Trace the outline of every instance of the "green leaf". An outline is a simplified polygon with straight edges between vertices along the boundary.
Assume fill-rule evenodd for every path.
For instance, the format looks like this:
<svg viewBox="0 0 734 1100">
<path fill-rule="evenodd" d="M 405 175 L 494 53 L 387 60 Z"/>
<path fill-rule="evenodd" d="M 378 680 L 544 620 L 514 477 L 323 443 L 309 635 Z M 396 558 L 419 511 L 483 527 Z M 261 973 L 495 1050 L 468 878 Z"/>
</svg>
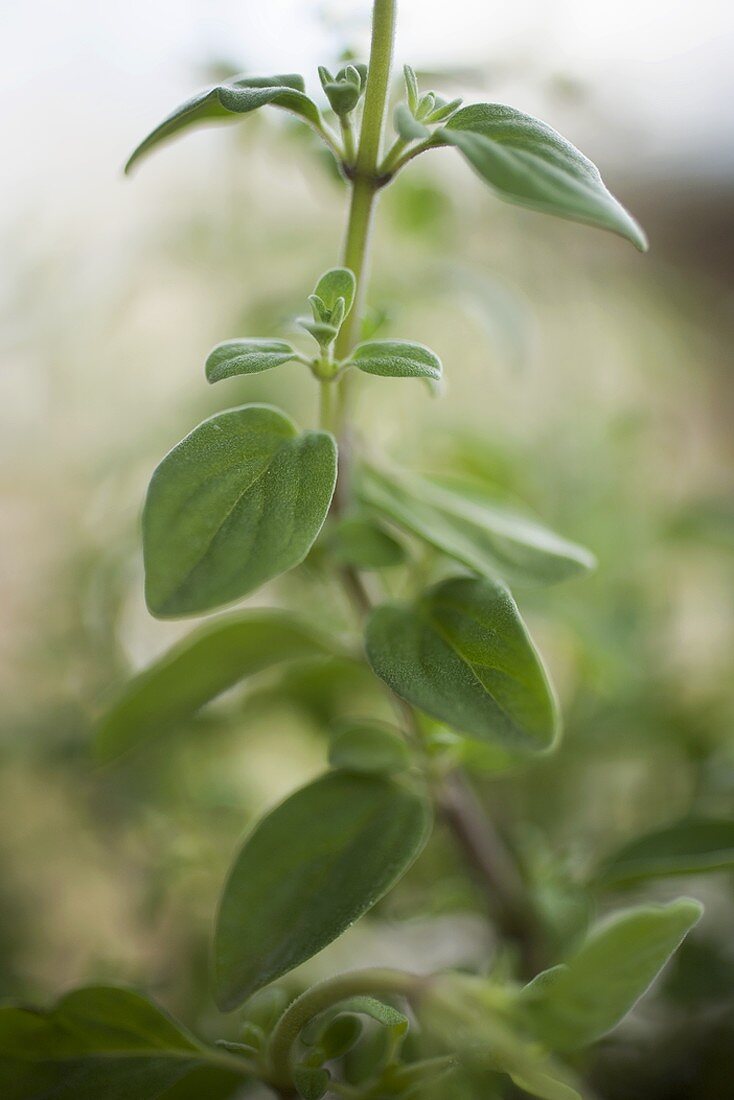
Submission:
<svg viewBox="0 0 734 1100">
<path fill-rule="evenodd" d="M 399 1035 L 405 1035 L 409 1028 L 409 1020 L 404 1014 L 393 1006 L 367 995 L 359 995 L 348 998 L 339 1004 L 339 1012 L 348 1011 L 354 1013 L 365 1015 L 376 1021 L 380 1026 Z"/>
<path fill-rule="evenodd" d="M 152 613 L 162 618 L 198 614 L 239 599 L 263 583 L 303 561 L 327 515 L 336 479 L 336 447 L 331 434 L 309 431 L 299 434 L 295 424 L 279 410 L 265 405 L 248 405 L 215 415 L 202 423 L 164 458 L 153 475 L 144 509 L 143 529 L 147 603 Z"/>
<path fill-rule="evenodd" d="M 18 1070 L 13 1100 L 38 1100 L 45 1095 L 60 1100 L 128 1100 L 153 1100 L 194 1072 L 206 1067 L 228 1066 L 244 1075 L 247 1066 L 202 1045 L 153 1003 L 128 990 L 108 987 L 89 987 L 67 994 L 48 1012 L 11 1006 L 0 1008 L 0 1070 L 14 1064 Z"/>
<path fill-rule="evenodd" d="M 503 104 L 475 104 L 460 109 L 435 136 L 436 141 L 456 146 L 476 172 L 494 191 L 498 197 L 512 203 L 612 231 L 630 241 L 642 252 L 647 248 L 646 236 L 638 224 L 606 188 L 595 165 L 549 125 Z"/>
<path fill-rule="evenodd" d="M 398 340 L 391 341 L 373 341 L 361 344 L 351 354 L 349 362 L 364 372 L 369 374 L 386 377 L 422 377 L 437 380 L 441 378 L 442 370 L 441 361 L 431 350 L 420 344 Z"/>
<path fill-rule="evenodd" d="M 251 993 L 294 968 L 334 940 L 387 893 L 406 872 L 427 842 L 432 820 L 427 800 L 389 779 L 331 772 L 293 794 L 263 819 L 246 839 L 226 882 L 218 916 L 215 941 L 216 998 L 223 1011 L 235 1009 Z"/>
<path fill-rule="evenodd" d="M 349 565 L 362 570 L 370 570 L 386 568 L 404 563 L 406 559 L 406 550 L 400 542 L 375 521 L 366 516 L 355 515 L 343 518 L 338 522 L 330 533 L 328 540 L 329 551 L 334 559 L 341 564 Z"/>
<path fill-rule="evenodd" d="M 282 341 L 253 338 L 228 340 L 217 345 L 211 352 L 206 360 L 205 371 L 207 379 L 210 383 L 239 375 L 257 373 L 268 370 L 288 362 L 296 357 L 296 351 L 287 343 Z"/>
<path fill-rule="evenodd" d="M 556 702 L 546 673 L 510 594 L 503 583 L 464 577 L 444 581 L 421 595 L 414 604 L 386 604 L 374 609 L 366 628 L 366 654 L 376 674 L 404 699 L 479 741 L 495 741 L 517 751 L 543 751 L 552 746 L 560 729 Z"/>
<path fill-rule="evenodd" d="M 412 114 L 417 109 L 419 97 L 419 90 L 417 78 L 414 69 L 410 66 L 406 64 L 403 69 L 409 108 Z"/>
<path fill-rule="evenodd" d="M 144 156 L 154 148 L 190 126 L 222 121 L 230 121 L 268 104 L 285 109 L 301 117 L 312 125 L 319 126 L 321 122 L 318 106 L 304 93 L 304 81 L 297 73 L 264 77 L 250 77 L 240 76 L 206 89 L 185 102 L 176 109 L 137 146 L 125 166 L 126 174 Z"/>
<path fill-rule="evenodd" d="M 323 304 L 329 312 L 330 317 L 340 297 L 344 300 L 345 317 L 350 313 L 353 304 L 356 291 L 356 280 L 352 271 L 346 268 L 335 268 L 328 271 L 321 276 L 314 290 L 314 294 Z"/>
<path fill-rule="evenodd" d="M 379 723 L 366 721 L 352 724 L 338 731 L 332 739 L 329 749 L 329 762 L 331 767 L 358 774 L 390 774 L 406 770 L 410 765 L 410 754 L 404 740 L 391 729 Z"/>
<path fill-rule="evenodd" d="M 328 654 L 333 651 L 325 640 L 309 626 L 281 611 L 265 610 L 239 613 L 223 617 L 204 625 L 179 643 L 153 664 L 129 681 L 98 724 L 95 747 L 102 758 L 109 759 L 151 736 L 157 735 L 189 720 L 200 708 L 244 678 L 280 662 Z"/>
<path fill-rule="evenodd" d="M 404 103 L 400 103 L 395 107 L 394 118 L 394 127 L 400 138 L 407 142 L 426 140 L 430 135 L 430 130 L 415 118 L 409 106 Z"/>
<path fill-rule="evenodd" d="M 500 577 L 513 584 L 547 584 L 559 582 L 594 568 L 595 560 L 587 550 L 563 538 L 533 519 L 491 498 L 476 485 L 456 480 L 444 484 L 398 470 L 383 471 L 365 465 L 360 472 L 356 489 L 363 503 L 474 571 L 489 578 Z"/>
<path fill-rule="evenodd" d="M 304 1065 L 296 1065 L 293 1071 L 293 1081 L 302 1100 L 321 1100 L 328 1090 L 331 1078 L 330 1073 L 323 1068 Z"/>
<path fill-rule="evenodd" d="M 697 819 L 689 818 L 634 839 L 608 858 L 597 872 L 596 879 L 602 887 L 616 886 L 647 878 L 701 873 L 734 868 L 734 820 Z"/>
<path fill-rule="evenodd" d="M 566 1051 L 589 1045 L 613 1029 L 643 995 L 688 932 L 700 918 L 703 908 L 697 901 L 682 898 L 667 905 L 634 908 L 618 914 L 592 931 L 587 940 L 564 967 L 554 967 L 552 973 L 540 977 L 524 989 L 521 996 L 528 1019 L 543 1042 L 555 1050 Z"/>
</svg>

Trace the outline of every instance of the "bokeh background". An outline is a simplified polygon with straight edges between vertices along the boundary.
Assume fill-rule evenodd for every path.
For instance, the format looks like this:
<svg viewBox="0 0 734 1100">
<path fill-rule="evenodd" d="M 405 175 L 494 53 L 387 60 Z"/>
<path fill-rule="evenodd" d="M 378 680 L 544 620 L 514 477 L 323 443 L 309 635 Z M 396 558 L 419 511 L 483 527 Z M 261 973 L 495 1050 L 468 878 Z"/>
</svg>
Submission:
<svg viewBox="0 0 734 1100">
<path fill-rule="evenodd" d="M 232 335 L 286 335 L 319 273 L 336 262 L 345 212 L 345 192 L 306 131 L 277 111 L 250 116 L 236 126 L 192 134 L 145 163 L 131 181 L 120 175 L 125 155 L 170 108 L 217 75 L 302 71 L 315 94 L 317 63 L 333 64 L 346 48 L 365 54 L 369 3 L 286 0 L 126 0 L 3 0 L 0 57 L 2 100 L 0 511 L 4 533 L 0 553 L 0 993 L 41 1002 L 80 981 L 115 980 L 138 985 L 203 1029 L 215 1024 L 206 978 L 209 928 L 222 877 L 249 819 L 324 766 L 326 728 L 335 715 L 369 707 L 369 687 L 346 668 L 326 695 L 319 666 L 296 667 L 211 706 L 193 726 L 102 769 L 91 754 L 93 720 L 115 687 L 190 627 L 153 621 L 144 609 L 138 519 L 147 479 L 161 455 L 207 413 L 242 400 L 273 400 L 309 426 L 317 416 L 313 382 L 297 365 L 210 392 L 201 367 L 211 345 Z M 448 385 L 440 401 L 413 382 L 362 381 L 359 426 L 375 445 L 416 468 L 462 471 L 523 499 L 555 528 L 593 548 L 600 562 L 596 576 L 548 591 L 520 594 L 520 601 L 556 677 L 567 720 L 561 752 L 523 775 L 483 775 L 481 789 L 516 842 L 563 944 L 588 911 L 580 887 L 594 862 L 629 836 L 693 812 L 731 817 L 734 795 L 734 630 L 732 454 L 734 303 L 734 20 L 724 2 L 521 0 L 502 6 L 473 0 L 403 0 L 397 54 L 442 94 L 506 101 L 545 118 L 589 154 L 648 231 L 652 250 L 644 257 L 614 237 L 498 204 L 450 150 L 423 157 L 383 196 L 370 301 L 388 334 L 426 342 L 442 356 Z M 734 896 L 730 874 L 645 887 L 643 897 L 664 898 L 685 890 L 707 902 L 707 917 L 652 1000 L 596 1053 L 591 1071 L 601 1098 L 729 1100 L 734 1093 Z M 310 965 L 308 976 L 363 962 L 482 965 L 494 951 L 476 898 L 448 839 L 440 836 L 407 881 L 360 926 Z M 326 619 L 342 614 L 316 565 L 306 566 L 257 595 L 254 604 L 300 602 Z"/>
</svg>

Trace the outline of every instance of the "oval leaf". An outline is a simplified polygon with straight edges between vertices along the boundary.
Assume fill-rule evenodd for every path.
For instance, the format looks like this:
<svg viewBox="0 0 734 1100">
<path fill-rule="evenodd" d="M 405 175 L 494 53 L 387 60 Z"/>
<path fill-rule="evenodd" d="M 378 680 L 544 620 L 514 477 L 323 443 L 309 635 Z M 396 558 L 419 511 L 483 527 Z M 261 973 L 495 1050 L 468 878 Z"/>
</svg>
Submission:
<svg viewBox="0 0 734 1100">
<path fill-rule="evenodd" d="M 646 237 L 639 225 L 607 189 L 595 165 L 551 127 L 537 119 L 503 104 L 476 104 L 461 108 L 435 136 L 437 141 L 456 146 L 479 175 L 501 199 L 536 210 L 609 230 L 629 240 L 642 252 L 647 248 Z"/>
<path fill-rule="evenodd" d="M 124 172 L 129 173 L 134 165 L 151 150 L 191 126 L 231 120 L 269 104 L 289 110 L 314 125 L 320 125 L 320 114 L 317 106 L 304 92 L 303 78 L 296 73 L 265 77 L 250 77 L 240 76 L 206 89 L 180 105 L 138 145 L 127 162 Z"/>
<path fill-rule="evenodd" d="M 551 747 L 559 731 L 559 720 L 555 699 L 546 673 L 508 589 L 499 582 L 463 577 L 447 580 L 424 593 L 413 605 L 388 604 L 378 607 L 369 618 L 366 633 L 367 656 L 374 670 L 401 698 L 480 741 L 494 741 L 518 751 L 541 751 Z"/>
<path fill-rule="evenodd" d="M 442 374 L 442 364 L 438 357 L 429 349 L 423 345 L 406 341 L 394 340 L 392 341 L 374 341 L 361 344 L 354 351 L 350 357 L 349 363 L 366 373 L 384 377 L 423 377 L 438 381 Z"/>
<path fill-rule="evenodd" d="M 401 564 L 406 560 L 406 553 L 402 544 L 391 534 L 368 516 L 348 516 L 339 521 L 330 534 L 328 541 L 328 548 L 333 558 L 341 564 L 349 565 L 362 570 L 372 570 L 385 568 Z"/>
<path fill-rule="evenodd" d="M 323 432 L 299 432 L 293 422 L 281 412 L 266 405 L 250 405 L 220 413 L 203 422 L 165 457 L 153 475 L 142 516 L 147 600 L 150 611 L 161 618 L 202 613 L 240 598 L 269 579 L 297 565 L 307 554 L 326 518 L 335 486 L 337 459 L 333 436 Z"/>
<path fill-rule="evenodd" d="M 587 550 L 563 538 L 533 519 L 489 497 L 476 486 L 464 483 L 441 484 L 401 471 L 382 472 L 373 467 L 366 467 L 360 472 L 357 489 L 363 503 L 479 574 L 492 578 L 499 576 L 511 583 L 540 584 L 556 583 L 594 568 L 595 559 Z"/>
<path fill-rule="evenodd" d="M 415 118 L 408 104 L 401 103 L 396 106 L 394 113 L 394 126 L 397 133 L 404 142 L 421 141 L 431 136 L 431 131 Z"/>
<path fill-rule="evenodd" d="M 350 725 L 338 731 L 332 739 L 329 750 L 329 762 L 332 767 L 359 774 L 389 774 L 406 770 L 410 765 L 410 754 L 405 741 L 390 728 L 375 722 L 363 722 Z"/>
<path fill-rule="evenodd" d="M 692 899 L 682 898 L 667 905 L 635 908 L 616 915 L 592 932 L 576 954 L 566 964 L 540 975 L 520 994 L 527 1016 L 543 1042 L 555 1050 L 566 1051 L 589 1045 L 614 1028 L 646 991 L 666 962 L 701 916 L 702 906 Z"/>
<path fill-rule="evenodd" d="M 45 1011 L 9 1006 L 0 1008 L 0 1076 L 6 1066 L 13 1067 L 13 1100 L 32 1100 L 51 1095 L 59 1100 L 93 1100 L 134 1096 L 138 1100 L 153 1100 L 190 1075 L 197 1075 L 204 1093 L 210 1083 L 212 1097 L 229 1094 L 247 1070 L 246 1064 L 200 1044 L 160 1008 L 130 990 L 107 987 L 87 987 L 65 995 L 53 1009 Z M 201 1075 L 207 1065 L 214 1076 L 211 1080 Z M 227 1079 L 222 1082 L 222 1067 Z"/>
<path fill-rule="evenodd" d="M 356 291 L 356 281 L 355 276 L 351 270 L 346 268 L 334 268 L 323 274 L 316 285 L 313 296 L 320 301 L 330 318 L 340 298 L 344 300 L 344 318 L 348 315 L 352 307 Z"/>
<path fill-rule="evenodd" d="M 403 876 L 425 845 L 430 829 L 430 810 L 426 800 L 388 779 L 339 773 L 328 774 L 293 794 L 255 827 L 238 855 L 224 889 L 217 922 L 215 945 L 216 998 L 222 1010 L 233 1010 L 254 991 L 296 967 L 335 939 L 379 900 Z"/>
<path fill-rule="evenodd" d="M 157 735 L 190 719 L 201 707 L 244 678 L 280 662 L 328 654 L 331 650 L 325 640 L 307 625 L 282 612 L 272 610 L 242 613 L 221 618 L 200 628 L 125 685 L 114 704 L 103 717 L 97 727 L 96 748 L 102 759 L 109 759 L 151 736 Z"/>
<path fill-rule="evenodd" d="M 253 338 L 240 340 L 236 339 L 223 342 L 216 346 L 208 356 L 205 367 L 206 379 L 211 383 L 238 375 L 258 373 L 276 367 L 294 359 L 296 353 L 288 343 L 282 341 Z"/>
<path fill-rule="evenodd" d="M 645 878 L 691 874 L 734 868 L 734 820 L 686 819 L 669 826 L 644 835 L 626 844 L 604 862 L 596 877 L 601 886 L 606 887 L 621 885 Z"/>
</svg>

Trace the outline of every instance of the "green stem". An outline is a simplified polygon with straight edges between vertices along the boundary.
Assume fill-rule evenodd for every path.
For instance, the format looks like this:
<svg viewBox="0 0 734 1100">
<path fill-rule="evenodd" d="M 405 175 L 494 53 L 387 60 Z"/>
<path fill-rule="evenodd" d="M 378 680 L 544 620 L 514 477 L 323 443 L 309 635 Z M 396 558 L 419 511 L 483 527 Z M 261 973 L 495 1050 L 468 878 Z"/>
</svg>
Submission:
<svg viewBox="0 0 734 1100">
<path fill-rule="evenodd" d="M 335 432 L 336 410 L 336 392 L 337 386 L 333 380 L 321 380 L 320 385 L 320 428 L 324 431 Z"/>
<path fill-rule="evenodd" d="M 348 972 L 325 980 L 310 988 L 293 1002 L 281 1017 L 272 1033 L 268 1048 L 268 1058 L 274 1084 L 287 1087 L 291 1082 L 291 1049 L 306 1024 L 316 1016 L 335 1005 L 352 997 L 364 995 L 378 997 L 391 994 L 410 998 L 417 995 L 428 980 L 406 972 L 388 969 L 375 968 Z"/>
<path fill-rule="evenodd" d="M 369 249 L 376 196 L 381 184 L 377 171 L 380 159 L 386 109 L 388 99 L 397 13 L 397 0 L 374 0 L 372 33 L 368 76 L 357 157 L 352 174 L 352 192 L 348 223 L 343 253 L 343 264 L 354 272 L 357 282 L 357 292 L 352 310 L 340 333 L 335 349 L 338 360 L 345 359 L 360 338 L 369 272 Z M 340 396 L 339 427 L 340 435 L 344 436 L 350 396 L 351 379 L 346 374 L 339 384 Z"/>
</svg>

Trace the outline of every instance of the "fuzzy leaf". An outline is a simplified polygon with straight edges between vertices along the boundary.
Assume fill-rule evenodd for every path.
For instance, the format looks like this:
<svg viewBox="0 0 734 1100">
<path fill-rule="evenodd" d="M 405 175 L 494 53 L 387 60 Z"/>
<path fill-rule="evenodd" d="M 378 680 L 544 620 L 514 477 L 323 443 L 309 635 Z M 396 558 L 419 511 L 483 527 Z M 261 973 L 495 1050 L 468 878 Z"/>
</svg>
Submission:
<svg viewBox="0 0 734 1100">
<path fill-rule="evenodd" d="M 296 967 L 335 939 L 369 909 L 403 876 L 427 842 L 431 822 L 430 807 L 424 798 L 386 778 L 330 773 L 294 793 L 263 819 L 245 841 L 226 882 L 218 916 L 215 943 L 216 997 L 222 1010 L 234 1009 L 256 990 Z"/>
<path fill-rule="evenodd" d="M 144 508 L 143 527 L 147 602 L 152 613 L 162 618 L 198 614 L 236 600 L 273 577 L 300 563 L 313 543 L 327 515 L 336 480 L 336 447 L 331 434 L 309 431 L 299 434 L 295 424 L 279 410 L 265 405 L 248 405 L 215 415 L 198 426 L 164 458 L 153 475 Z"/>
<path fill-rule="evenodd" d="M 153 130 L 133 152 L 125 167 L 126 173 L 155 147 L 191 126 L 215 122 L 236 120 L 237 116 L 245 114 L 269 104 L 289 110 L 315 126 L 321 124 L 318 106 L 305 94 L 303 78 L 296 74 L 286 74 L 267 77 L 252 77 L 240 76 L 206 89 L 180 105 L 158 126 Z"/>
<path fill-rule="evenodd" d="M 284 612 L 266 610 L 229 615 L 206 624 L 175 646 L 161 658 L 126 684 L 117 699 L 98 724 L 95 747 L 102 758 L 109 759 L 151 736 L 155 736 L 187 721 L 203 706 L 244 678 L 280 662 L 328 654 L 331 647 L 315 630 Z"/>
<path fill-rule="evenodd" d="M 504 104 L 474 104 L 460 109 L 435 136 L 436 142 L 455 145 L 477 173 L 501 199 L 536 210 L 609 230 L 629 240 L 642 252 L 647 248 L 646 237 L 638 224 L 606 188 L 595 165 L 558 133 L 545 123 Z"/>
<path fill-rule="evenodd" d="M 437 380 L 441 378 L 442 370 L 441 361 L 432 351 L 423 345 L 406 341 L 394 340 L 392 341 L 373 341 L 361 344 L 351 354 L 349 362 L 366 373 L 384 377 L 421 377 Z"/>
<path fill-rule="evenodd" d="M 593 930 L 586 941 L 565 966 L 555 967 L 545 980 L 540 976 L 524 990 L 521 996 L 528 1018 L 542 1041 L 554 1050 L 568 1051 L 589 1045 L 613 1029 L 641 998 L 674 951 L 701 916 L 702 908 L 698 901 L 682 898 L 667 905 L 635 908 L 619 913 Z"/>
<path fill-rule="evenodd" d="M 597 873 L 597 879 L 603 887 L 617 886 L 646 878 L 702 873 L 734 868 L 734 820 L 686 819 L 632 840 L 607 859 Z"/>
<path fill-rule="evenodd" d="M 420 141 L 430 137 L 430 130 L 415 118 L 409 106 L 403 102 L 396 106 L 394 114 L 394 125 L 397 133 L 405 142 Z"/>
<path fill-rule="evenodd" d="M 363 503 L 479 574 L 492 578 L 499 576 L 511 583 L 546 584 L 559 582 L 594 568 L 595 560 L 587 550 L 563 538 L 541 524 L 500 502 L 495 501 L 475 485 L 457 481 L 443 484 L 402 471 L 384 472 L 373 467 L 364 467 L 360 473 L 357 489 Z"/>
<path fill-rule="evenodd" d="M 344 300 L 344 317 L 348 315 L 352 307 L 356 291 L 356 280 L 352 271 L 346 268 L 335 268 L 328 271 L 321 276 L 314 291 L 314 295 L 322 302 L 331 315 L 340 297 Z"/>
<path fill-rule="evenodd" d="M 410 754 L 404 740 L 388 727 L 375 722 L 364 721 L 347 726 L 338 731 L 332 739 L 329 750 L 329 762 L 331 767 L 358 774 L 390 774 L 406 770 L 410 765 Z"/>
<path fill-rule="evenodd" d="M 552 745 L 559 731 L 559 719 L 554 695 L 546 673 L 510 593 L 501 582 L 463 577 L 446 580 L 422 594 L 414 604 L 386 604 L 377 608 L 369 618 L 366 633 L 366 654 L 376 674 L 404 699 L 469 736 L 521 751 L 543 751 Z"/>
<path fill-rule="evenodd" d="M 48 1095 L 61 1100 L 128 1100 L 154 1100 L 192 1074 L 197 1074 L 205 1092 L 207 1066 L 216 1075 L 217 1091 L 212 1090 L 211 1096 L 228 1095 L 237 1079 L 237 1061 L 202 1045 L 157 1006 L 129 990 L 109 987 L 89 987 L 67 994 L 51 1009 L 46 1011 L 8 1006 L 0 1008 L 0 1074 L 11 1071 L 13 1084 L 10 1094 L 12 1100 L 37 1100 Z M 235 1074 L 222 1082 L 220 1065 L 230 1063 Z"/>
<path fill-rule="evenodd" d="M 283 341 L 253 338 L 228 340 L 217 345 L 211 352 L 206 360 L 205 371 L 207 379 L 210 383 L 239 375 L 258 373 L 271 369 L 294 359 L 295 351 L 289 344 Z"/>
<path fill-rule="evenodd" d="M 396 538 L 368 516 L 355 515 L 342 518 L 330 533 L 328 540 L 329 551 L 335 560 L 342 564 L 349 565 L 362 570 L 374 570 L 402 564 L 406 559 L 405 549 Z"/>
</svg>

